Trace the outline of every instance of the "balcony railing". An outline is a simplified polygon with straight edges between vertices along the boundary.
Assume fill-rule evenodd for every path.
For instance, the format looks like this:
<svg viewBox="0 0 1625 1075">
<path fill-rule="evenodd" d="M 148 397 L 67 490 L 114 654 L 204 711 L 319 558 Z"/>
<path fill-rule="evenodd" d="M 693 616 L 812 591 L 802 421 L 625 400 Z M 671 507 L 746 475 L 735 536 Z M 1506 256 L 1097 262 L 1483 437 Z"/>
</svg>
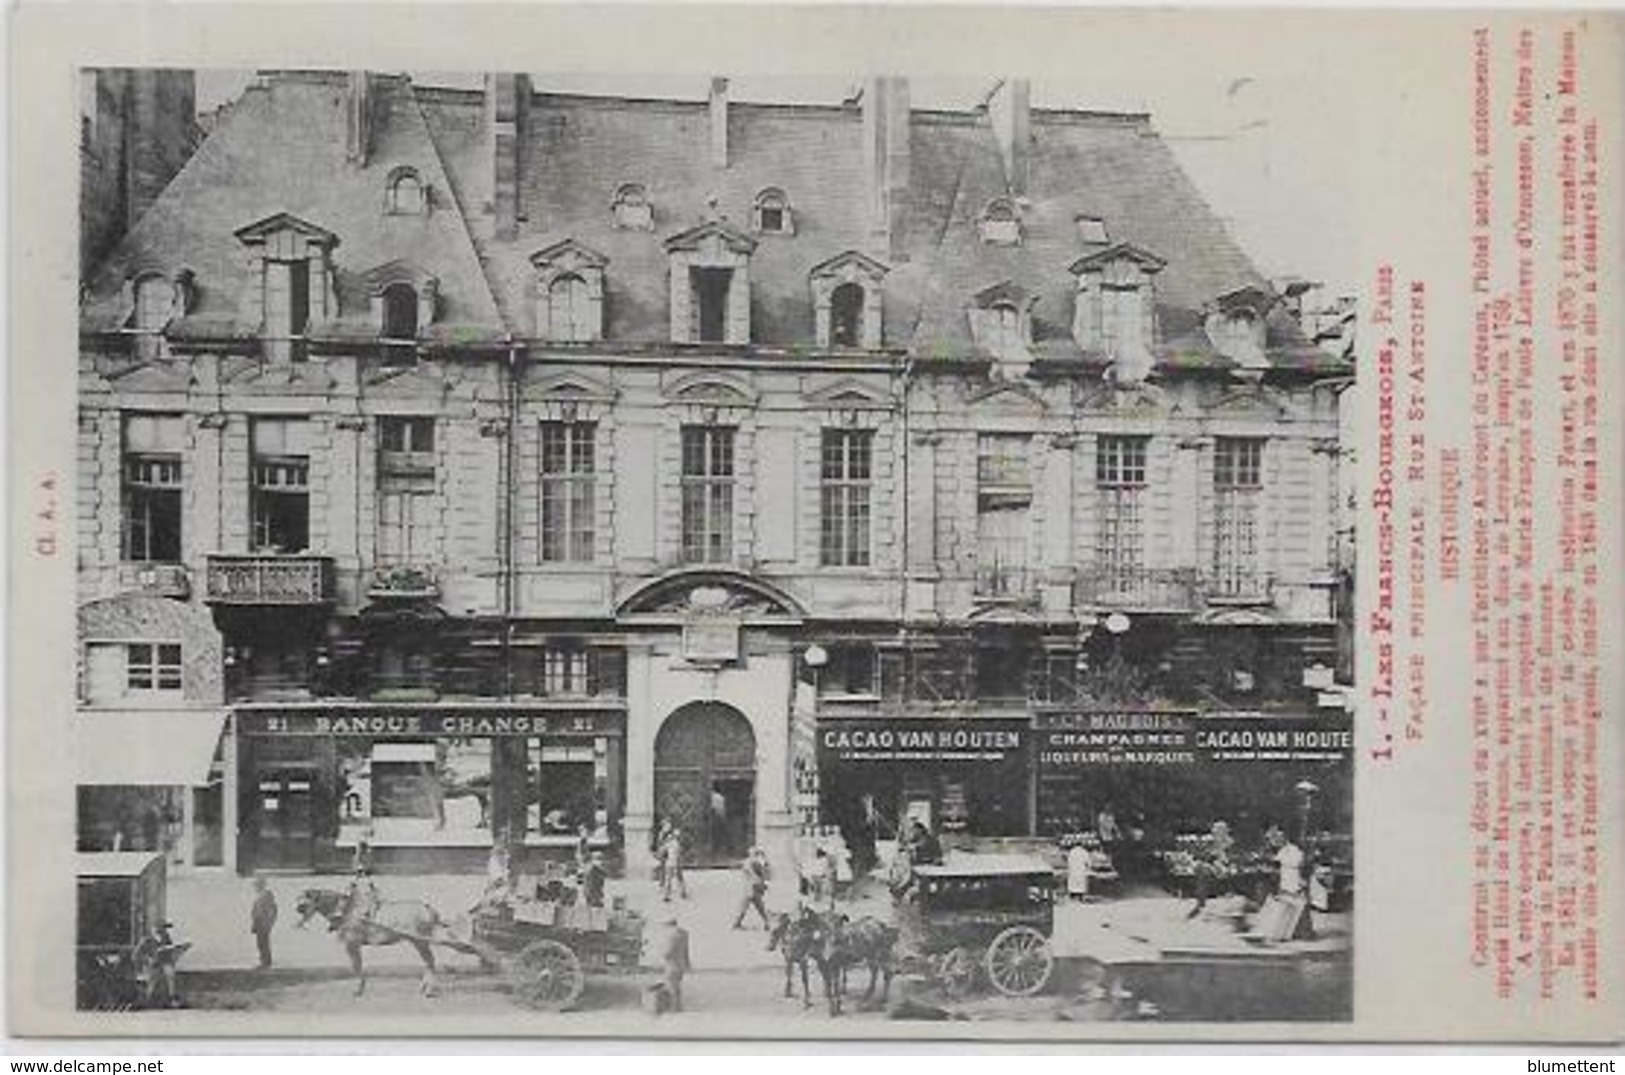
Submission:
<svg viewBox="0 0 1625 1075">
<path fill-rule="evenodd" d="M 305 554 L 213 554 L 207 558 L 206 600 L 213 604 L 290 606 L 324 604 L 334 600 L 333 565 L 331 557 Z"/>
<path fill-rule="evenodd" d="M 119 565 L 119 582 L 120 590 L 183 600 L 190 596 L 190 579 L 185 565 L 168 563 L 127 562 Z"/>
<path fill-rule="evenodd" d="M 1191 612 L 1197 608 L 1197 582 L 1194 572 L 1179 570 L 1132 569 L 1124 570 L 1095 570 L 1082 571 L 1077 582 L 1077 602 L 1078 606 L 1118 610 L 1143 611 Z"/>
<path fill-rule="evenodd" d="M 1272 603 L 1274 595 L 1274 577 L 1265 573 L 1240 570 L 1230 570 L 1203 581 L 1204 597 L 1209 604 L 1222 605 L 1255 605 Z"/>
</svg>

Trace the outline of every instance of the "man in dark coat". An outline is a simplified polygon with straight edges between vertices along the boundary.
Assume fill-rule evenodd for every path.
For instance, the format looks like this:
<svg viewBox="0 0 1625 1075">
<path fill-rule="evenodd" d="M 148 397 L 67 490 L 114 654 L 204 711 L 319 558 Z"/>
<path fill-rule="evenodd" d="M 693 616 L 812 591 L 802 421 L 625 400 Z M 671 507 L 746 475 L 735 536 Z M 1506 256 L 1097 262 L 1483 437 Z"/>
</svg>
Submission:
<svg viewBox="0 0 1625 1075">
<path fill-rule="evenodd" d="M 662 979 L 668 993 L 672 1011 L 683 1011 L 682 986 L 684 977 L 693 969 L 689 952 L 689 934 L 678 922 L 675 916 L 667 916 L 664 921 L 665 931 L 660 938 L 659 959 L 663 974 Z"/>
<path fill-rule="evenodd" d="M 278 916 L 278 904 L 264 877 L 255 877 L 253 884 L 255 895 L 251 911 L 251 931 L 255 938 L 258 951 L 259 967 L 264 970 L 270 968 L 273 962 L 271 933 Z"/>
</svg>

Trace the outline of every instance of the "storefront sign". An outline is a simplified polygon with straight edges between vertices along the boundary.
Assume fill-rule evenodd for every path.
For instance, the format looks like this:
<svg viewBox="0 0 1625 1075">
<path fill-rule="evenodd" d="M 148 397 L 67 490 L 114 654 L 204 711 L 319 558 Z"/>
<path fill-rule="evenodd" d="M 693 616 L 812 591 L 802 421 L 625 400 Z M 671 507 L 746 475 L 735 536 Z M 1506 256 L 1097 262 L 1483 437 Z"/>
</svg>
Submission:
<svg viewBox="0 0 1625 1075">
<path fill-rule="evenodd" d="M 1038 763 L 1041 768 L 1065 769 L 1074 767 L 1188 765 L 1200 762 L 1334 762 L 1346 760 L 1353 752 L 1353 736 L 1346 714 L 1320 716 L 1249 714 L 1200 715 L 1187 711 L 1129 712 L 1055 712 L 1036 715 L 1034 723 L 1039 740 Z"/>
<path fill-rule="evenodd" d="M 239 710 L 236 715 L 238 731 L 247 735 L 308 735 L 361 736 L 373 738 L 466 738 L 514 736 L 588 736 L 621 735 L 625 721 L 620 713 L 540 711 L 429 709 L 415 710 L 381 709 L 362 712 L 306 710 Z"/>
<path fill-rule="evenodd" d="M 818 749 L 821 765 L 830 762 L 951 762 L 955 761 L 1000 762 L 1023 753 L 1029 730 L 1025 723 L 969 719 L 953 721 L 902 718 L 889 720 L 820 721 L 818 732 Z"/>
</svg>

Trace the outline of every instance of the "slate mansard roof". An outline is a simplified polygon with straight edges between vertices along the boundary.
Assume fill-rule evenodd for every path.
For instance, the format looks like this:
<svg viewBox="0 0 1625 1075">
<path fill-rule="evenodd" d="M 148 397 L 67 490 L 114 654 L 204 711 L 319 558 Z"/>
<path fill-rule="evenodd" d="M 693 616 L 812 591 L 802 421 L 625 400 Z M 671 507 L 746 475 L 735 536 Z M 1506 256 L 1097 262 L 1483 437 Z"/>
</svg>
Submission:
<svg viewBox="0 0 1625 1075">
<path fill-rule="evenodd" d="M 568 239 L 604 257 L 604 349 L 670 347 L 669 256 L 662 242 L 710 217 L 750 232 L 754 200 L 768 187 L 785 192 L 793 213 L 793 235 L 761 235 L 749 261 L 752 345 L 768 349 L 812 349 L 815 338 L 811 269 L 851 249 L 884 263 L 884 347 L 924 358 L 977 358 L 966 311 L 976 293 L 1007 282 L 1033 296 L 1034 352 L 1041 359 L 1088 360 L 1071 338 L 1076 279 L 1068 268 L 1095 249 L 1079 235 L 1078 215 L 1103 219 L 1112 243 L 1128 243 L 1166 262 L 1155 278 L 1160 363 L 1176 367 L 1231 366 L 1203 332 L 1203 311 L 1221 295 L 1269 284 L 1235 243 L 1144 115 L 1032 110 L 1027 183 L 1018 199 L 1021 242 L 1005 246 L 983 242 L 978 221 L 990 201 L 1011 196 L 987 113 L 913 109 L 908 128 L 909 183 L 892 250 L 874 230 L 859 107 L 730 102 L 725 169 L 713 164 L 708 103 L 533 93 L 520 144 L 516 235 L 498 239 L 492 213 L 493 157 L 485 93 L 417 86 L 403 76 L 374 76 L 370 149 L 363 164 L 347 160 L 347 79 L 341 72 L 269 74 L 225 110 L 196 154 L 86 283 L 82 327 L 89 332 L 115 330 L 130 313 L 129 281 L 148 271 L 191 274 L 193 298 L 168 329 L 172 339 L 251 338 L 245 295 L 259 283 L 236 231 L 282 212 L 333 233 L 339 314 L 311 330 L 318 337 L 366 336 L 371 324 L 369 282 L 392 261 L 437 279 L 438 301 L 429 339 L 471 344 L 535 335 L 535 253 Z M 1271 365 L 1310 372 L 1347 370 L 1346 360 L 1316 349 L 1277 304 L 1266 320 Z M 430 210 L 413 216 L 385 212 L 386 181 L 401 168 L 413 169 L 430 191 Z M 611 202 L 623 184 L 640 184 L 654 210 L 652 231 L 616 227 Z"/>
</svg>

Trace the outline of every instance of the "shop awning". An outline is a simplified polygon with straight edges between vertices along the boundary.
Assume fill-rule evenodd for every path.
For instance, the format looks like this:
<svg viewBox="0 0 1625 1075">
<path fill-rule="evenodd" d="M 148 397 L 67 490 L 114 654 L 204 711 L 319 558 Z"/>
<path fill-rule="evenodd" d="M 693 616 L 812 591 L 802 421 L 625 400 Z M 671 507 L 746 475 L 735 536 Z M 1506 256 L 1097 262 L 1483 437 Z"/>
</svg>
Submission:
<svg viewBox="0 0 1625 1075">
<path fill-rule="evenodd" d="M 133 710 L 77 715 L 75 719 L 75 759 L 77 784 L 84 786 L 92 785 L 193 787 L 206 786 L 227 713 L 219 709 L 191 710 Z"/>
</svg>

